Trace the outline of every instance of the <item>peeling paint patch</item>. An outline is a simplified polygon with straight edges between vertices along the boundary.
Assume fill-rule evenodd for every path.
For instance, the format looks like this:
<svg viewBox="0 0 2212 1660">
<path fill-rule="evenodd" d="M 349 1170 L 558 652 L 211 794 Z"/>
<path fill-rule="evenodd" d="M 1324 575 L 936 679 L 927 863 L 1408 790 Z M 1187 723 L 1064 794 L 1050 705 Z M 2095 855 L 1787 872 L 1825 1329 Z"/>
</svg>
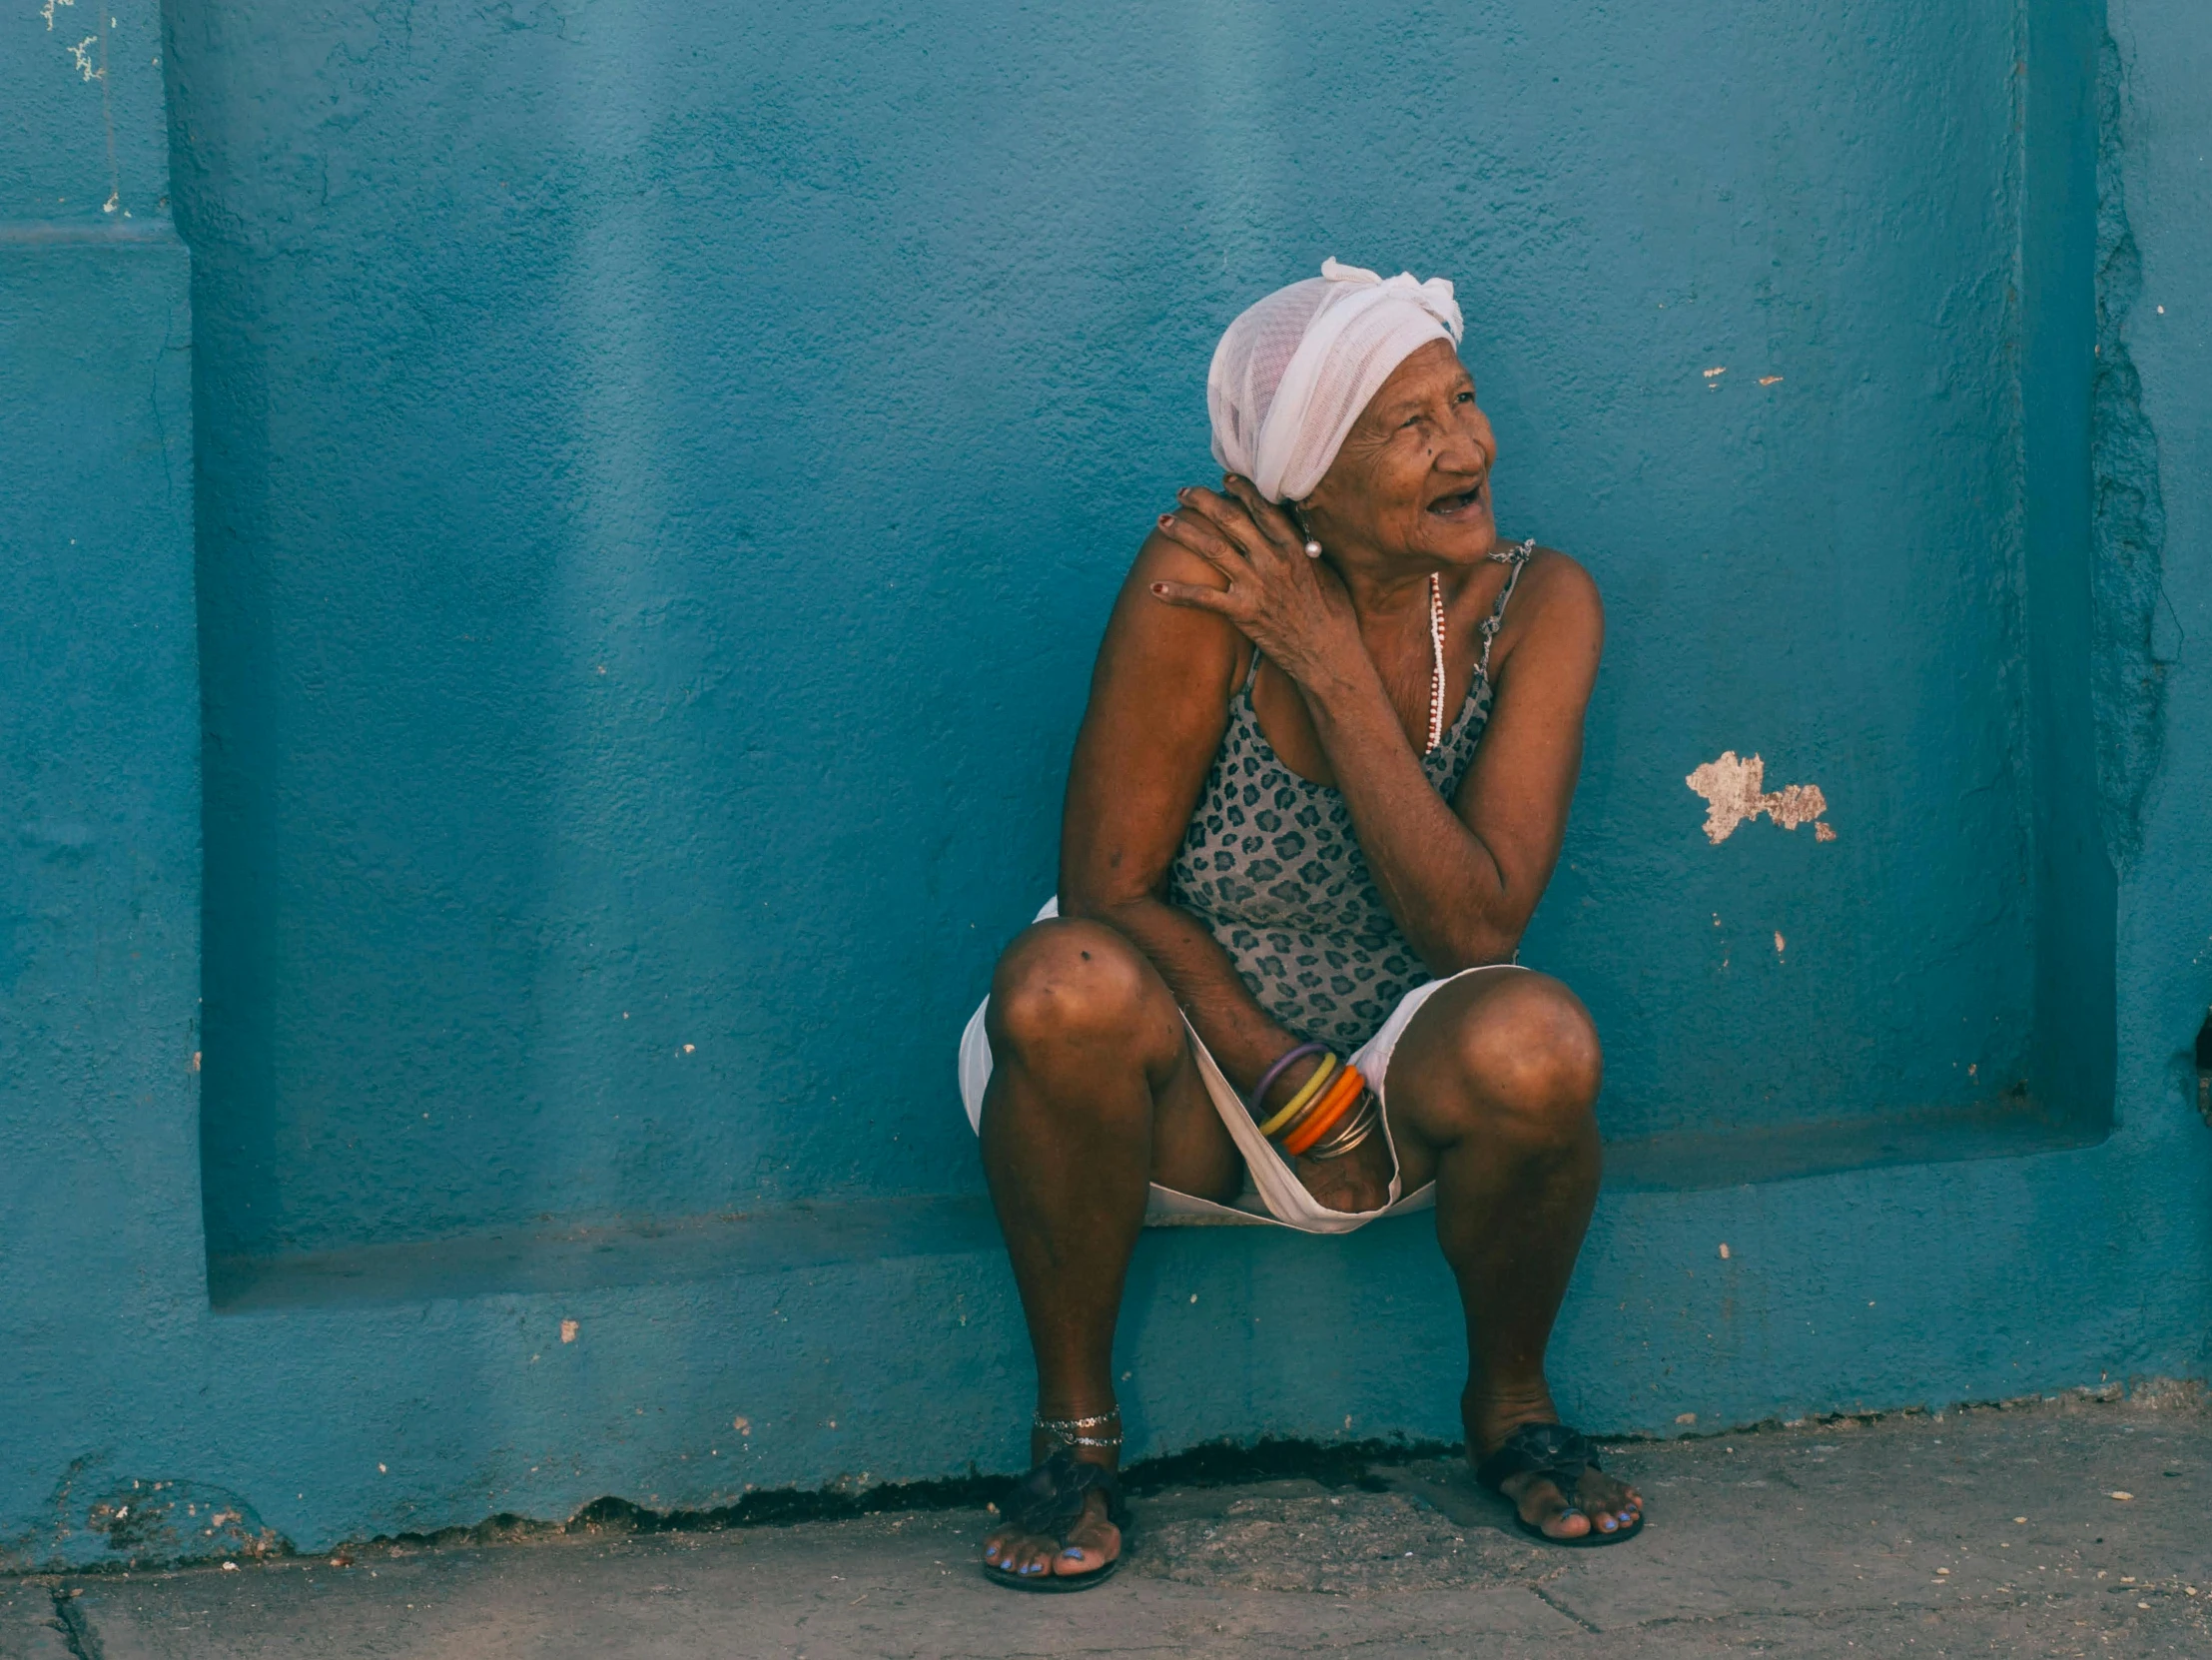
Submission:
<svg viewBox="0 0 2212 1660">
<path fill-rule="evenodd" d="M 230 1491 L 184 1480 L 138 1480 L 116 1485 L 108 1495 L 91 1503 L 80 1521 L 83 1532 L 103 1536 L 105 1561 L 125 1566 L 207 1558 L 264 1557 L 291 1553 L 291 1542 L 263 1523 L 252 1508 Z"/>
<path fill-rule="evenodd" d="M 560 1321 L 559 1332 L 561 1342 L 565 1344 L 574 1342 L 578 1334 L 578 1322 L 573 1318 L 564 1318 Z"/>
<path fill-rule="evenodd" d="M 1793 784 L 1773 792 L 1764 792 L 1764 761 L 1758 753 L 1744 761 L 1733 751 L 1725 751 L 1720 757 L 1695 769 L 1684 782 L 1709 803 L 1703 830 L 1714 845 L 1726 840 L 1743 823 L 1764 814 L 1784 829 L 1795 830 L 1800 824 L 1817 820 L 1829 806 L 1821 789 L 1815 784 Z M 1823 837 L 1816 828 L 1817 840 L 1833 839 L 1834 831 Z"/>
</svg>

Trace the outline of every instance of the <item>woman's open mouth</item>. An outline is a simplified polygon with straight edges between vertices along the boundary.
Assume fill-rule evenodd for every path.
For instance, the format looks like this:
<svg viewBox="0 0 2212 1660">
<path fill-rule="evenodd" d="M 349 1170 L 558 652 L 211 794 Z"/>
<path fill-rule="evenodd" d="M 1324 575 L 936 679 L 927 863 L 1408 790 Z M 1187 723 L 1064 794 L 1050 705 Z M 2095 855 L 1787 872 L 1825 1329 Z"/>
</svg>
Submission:
<svg viewBox="0 0 2212 1660">
<path fill-rule="evenodd" d="M 1447 518 L 1466 518 L 1478 515 L 1486 505 L 1486 480 L 1462 492 L 1443 496 L 1431 501 L 1427 508 L 1428 513 Z"/>
</svg>

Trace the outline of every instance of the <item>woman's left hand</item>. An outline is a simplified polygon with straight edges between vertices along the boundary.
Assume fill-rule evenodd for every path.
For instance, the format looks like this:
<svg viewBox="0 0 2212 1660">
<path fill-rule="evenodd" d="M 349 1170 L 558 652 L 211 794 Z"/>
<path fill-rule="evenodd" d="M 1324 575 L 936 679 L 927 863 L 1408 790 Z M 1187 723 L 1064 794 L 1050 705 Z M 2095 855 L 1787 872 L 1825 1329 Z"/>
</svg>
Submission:
<svg viewBox="0 0 2212 1660">
<path fill-rule="evenodd" d="M 1179 510 L 1159 517 L 1160 531 L 1212 564 L 1229 581 L 1226 591 L 1198 584 L 1156 581 L 1151 590 L 1164 603 L 1209 611 L 1228 620 L 1298 684 L 1310 688 L 1328 679 L 1364 651 L 1350 597 L 1334 571 L 1306 553 L 1303 537 L 1281 507 L 1264 499 L 1245 478 L 1231 474 L 1225 479 L 1226 495 L 1195 487 L 1178 491 Z"/>
</svg>

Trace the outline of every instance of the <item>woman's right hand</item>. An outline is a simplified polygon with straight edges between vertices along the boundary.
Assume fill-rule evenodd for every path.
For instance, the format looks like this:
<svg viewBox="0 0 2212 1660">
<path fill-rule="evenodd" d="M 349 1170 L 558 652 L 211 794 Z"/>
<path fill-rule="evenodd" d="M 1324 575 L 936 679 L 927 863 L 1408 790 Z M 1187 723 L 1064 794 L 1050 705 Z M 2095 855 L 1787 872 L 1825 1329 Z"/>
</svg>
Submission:
<svg viewBox="0 0 2212 1660">
<path fill-rule="evenodd" d="M 1160 532 L 1201 557 L 1228 580 L 1226 589 L 1164 580 L 1152 582 L 1151 592 L 1164 603 L 1211 612 L 1228 620 L 1303 688 L 1319 689 L 1365 654 L 1350 596 L 1333 568 L 1306 553 L 1303 538 L 1281 507 L 1262 498 L 1246 479 L 1228 474 L 1225 495 L 1195 487 L 1178 491 L 1178 511 L 1159 516 Z"/>
</svg>

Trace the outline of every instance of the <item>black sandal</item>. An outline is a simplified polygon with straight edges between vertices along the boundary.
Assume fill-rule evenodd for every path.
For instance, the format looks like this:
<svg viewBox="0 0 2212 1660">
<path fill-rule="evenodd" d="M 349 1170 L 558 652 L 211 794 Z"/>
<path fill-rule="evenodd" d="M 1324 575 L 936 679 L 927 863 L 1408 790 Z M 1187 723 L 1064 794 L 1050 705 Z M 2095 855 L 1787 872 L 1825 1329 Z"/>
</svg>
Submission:
<svg viewBox="0 0 2212 1660">
<path fill-rule="evenodd" d="M 1559 1423 L 1524 1423 L 1512 1429 L 1497 1449 L 1479 1463 L 1475 1471 L 1478 1482 L 1503 1496 L 1501 1482 L 1526 1472 L 1551 1480 L 1568 1502 L 1568 1514 L 1581 1512 L 1576 1497 L 1584 1470 L 1601 1468 L 1591 1442 L 1579 1432 Z M 1641 1532 L 1645 1518 L 1639 1502 L 1635 1521 L 1608 1534 L 1593 1524 L 1589 1533 L 1578 1537 L 1555 1537 L 1521 1516 L 1516 1503 L 1513 1520 L 1522 1532 L 1552 1545 L 1569 1548 L 1587 1548 L 1621 1543 Z"/>
<path fill-rule="evenodd" d="M 1081 1574 L 1060 1574 L 1049 1563 L 1043 1572 L 1024 1575 L 987 1562 L 982 1565 L 986 1578 L 1019 1590 L 1048 1593 L 1071 1593 L 1091 1589 L 1111 1577 L 1126 1557 L 1130 1542 L 1130 1522 L 1117 1475 L 1101 1464 L 1075 1460 L 1066 1447 L 1057 1448 L 1019 1482 L 1005 1504 L 1004 1521 L 1019 1532 L 1046 1535 L 1056 1540 L 1056 1552 L 1066 1548 L 1067 1533 L 1080 1521 L 1089 1495 L 1095 1491 L 1106 1495 L 1108 1520 L 1121 1531 L 1121 1548 L 1114 1558 L 1101 1567 Z"/>
</svg>

